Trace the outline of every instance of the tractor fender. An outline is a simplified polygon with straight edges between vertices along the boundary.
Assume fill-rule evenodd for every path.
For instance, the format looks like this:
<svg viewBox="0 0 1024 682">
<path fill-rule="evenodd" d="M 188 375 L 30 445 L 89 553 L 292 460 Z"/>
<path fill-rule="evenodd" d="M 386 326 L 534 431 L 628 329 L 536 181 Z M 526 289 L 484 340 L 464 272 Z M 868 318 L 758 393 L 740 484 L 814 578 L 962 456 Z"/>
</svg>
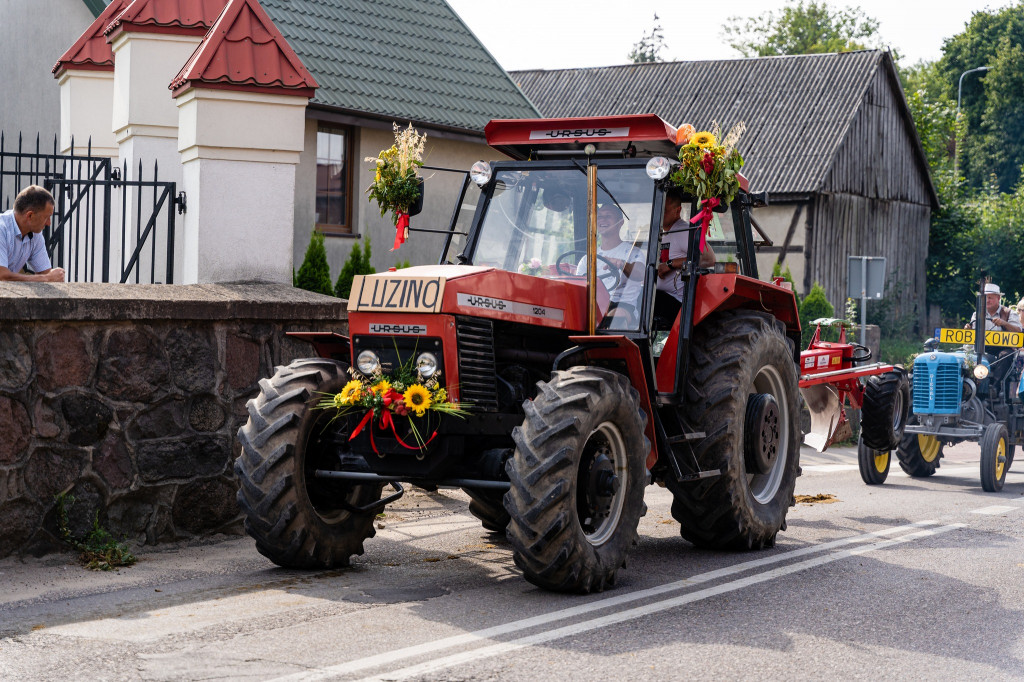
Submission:
<svg viewBox="0 0 1024 682">
<path fill-rule="evenodd" d="M 715 311 L 743 308 L 770 313 L 786 326 L 786 334 L 793 342 L 793 354 L 795 363 L 799 361 L 800 345 L 800 324 L 795 295 L 793 291 L 764 281 L 736 274 L 710 274 L 699 277 L 696 288 L 693 319 L 693 327 L 697 326 Z"/>
<path fill-rule="evenodd" d="M 658 456 L 654 426 L 655 421 L 651 401 L 651 388 L 647 385 L 643 361 L 638 346 L 630 339 L 621 335 L 597 335 L 593 336 L 570 336 L 569 340 L 578 345 L 558 357 L 554 369 L 558 369 L 561 360 L 582 354 L 585 362 L 574 362 L 573 364 L 599 365 L 610 360 L 618 360 L 625 363 L 627 370 L 626 376 L 639 394 L 640 403 L 647 416 L 645 431 L 650 447 L 646 460 L 646 465 L 649 470 L 657 462 Z"/>
<path fill-rule="evenodd" d="M 305 341 L 313 345 L 314 349 L 319 357 L 343 361 L 347 363 L 352 361 L 350 338 L 335 332 L 286 332 L 286 336 Z"/>
</svg>

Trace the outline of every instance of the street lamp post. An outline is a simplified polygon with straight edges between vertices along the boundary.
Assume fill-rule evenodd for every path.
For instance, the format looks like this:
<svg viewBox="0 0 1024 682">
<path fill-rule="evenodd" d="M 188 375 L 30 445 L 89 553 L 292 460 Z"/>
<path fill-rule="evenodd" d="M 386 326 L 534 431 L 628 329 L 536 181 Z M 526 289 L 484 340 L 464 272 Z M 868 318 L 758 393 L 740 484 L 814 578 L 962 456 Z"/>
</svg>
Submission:
<svg viewBox="0 0 1024 682">
<path fill-rule="evenodd" d="M 962 85 L 964 77 L 970 73 L 979 72 L 984 72 L 990 70 L 991 66 L 981 66 L 964 72 L 960 75 L 958 83 L 958 91 L 957 106 L 955 118 L 956 126 L 954 144 L 954 177 L 958 177 L 959 155 L 958 146 L 960 134 L 960 119 L 961 105 Z"/>
<path fill-rule="evenodd" d="M 958 85 L 958 93 L 957 108 L 956 112 L 958 118 L 960 113 L 961 105 L 962 83 L 965 76 L 971 73 L 978 72 L 982 72 L 990 70 L 991 66 L 983 66 L 965 71 L 960 75 Z"/>
</svg>

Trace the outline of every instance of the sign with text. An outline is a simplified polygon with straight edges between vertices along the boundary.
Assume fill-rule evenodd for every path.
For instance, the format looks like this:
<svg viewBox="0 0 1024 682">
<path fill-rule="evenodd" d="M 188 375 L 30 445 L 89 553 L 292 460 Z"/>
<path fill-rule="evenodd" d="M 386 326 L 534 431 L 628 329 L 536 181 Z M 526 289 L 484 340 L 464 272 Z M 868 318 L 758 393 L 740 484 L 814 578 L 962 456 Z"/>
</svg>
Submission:
<svg viewBox="0 0 1024 682">
<path fill-rule="evenodd" d="M 1024 333 L 1016 332 L 1003 332 L 994 330 L 985 332 L 985 346 L 1018 347 L 1024 347 Z M 975 341 L 975 331 L 970 329 L 941 328 L 939 338 L 940 342 L 962 345 L 973 345 Z"/>
<path fill-rule="evenodd" d="M 354 312 L 369 311 L 411 312 L 440 312 L 445 284 L 445 278 L 429 277 L 413 277 L 389 273 L 378 275 L 358 275 L 354 278 L 349 301 L 349 310 Z"/>
</svg>

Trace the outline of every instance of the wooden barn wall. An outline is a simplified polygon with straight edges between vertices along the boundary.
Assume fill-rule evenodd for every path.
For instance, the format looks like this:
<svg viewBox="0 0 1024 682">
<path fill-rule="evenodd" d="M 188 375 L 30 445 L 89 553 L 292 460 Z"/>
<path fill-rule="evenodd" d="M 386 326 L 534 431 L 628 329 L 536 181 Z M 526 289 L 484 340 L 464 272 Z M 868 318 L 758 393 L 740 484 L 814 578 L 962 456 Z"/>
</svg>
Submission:
<svg viewBox="0 0 1024 682">
<path fill-rule="evenodd" d="M 915 132 L 902 115 L 896 94 L 885 68 L 878 68 L 870 83 L 860 109 L 854 118 L 821 189 L 828 193 L 845 193 L 879 199 L 892 200 L 930 206 L 930 196 L 926 181 L 926 170 L 916 156 L 912 140 Z"/>
<path fill-rule="evenodd" d="M 895 295 L 898 315 L 909 319 L 918 331 L 924 328 L 926 275 L 925 270 L 930 219 L 930 206 L 910 202 L 877 200 L 851 194 L 821 194 L 814 201 L 812 224 L 806 243 L 809 279 L 818 281 L 824 288 L 829 300 L 841 316 L 847 293 L 847 256 L 884 256 L 887 260 L 886 286 L 888 295 Z"/>
</svg>

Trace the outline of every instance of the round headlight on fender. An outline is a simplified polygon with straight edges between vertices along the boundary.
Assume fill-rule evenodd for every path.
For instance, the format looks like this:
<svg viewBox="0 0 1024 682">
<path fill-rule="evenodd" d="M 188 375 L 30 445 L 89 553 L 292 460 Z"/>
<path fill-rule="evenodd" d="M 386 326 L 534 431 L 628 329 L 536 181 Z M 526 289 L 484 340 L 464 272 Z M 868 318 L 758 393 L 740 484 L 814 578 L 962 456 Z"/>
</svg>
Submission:
<svg viewBox="0 0 1024 682">
<path fill-rule="evenodd" d="M 983 380 L 988 377 L 989 373 L 989 368 L 985 365 L 979 364 L 974 367 L 973 374 L 975 378 L 979 380 Z"/>
<path fill-rule="evenodd" d="M 487 161 L 480 160 L 474 163 L 470 170 L 470 176 L 474 183 L 481 187 L 485 186 L 491 180 L 492 174 L 492 169 L 490 165 Z"/>
<path fill-rule="evenodd" d="M 377 353 L 371 350 L 364 350 L 357 355 L 356 366 L 359 371 L 365 375 L 369 376 L 380 368 L 380 361 Z"/>
<path fill-rule="evenodd" d="M 646 163 L 646 173 L 651 179 L 656 181 L 665 178 L 671 170 L 672 164 L 666 157 L 653 157 Z"/>
<path fill-rule="evenodd" d="M 418 356 L 416 362 L 416 368 L 421 377 L 428 379 L 434 375 L 438 368 L 438 361 L 435 355 L 426 351 Z"/>
</svg>

